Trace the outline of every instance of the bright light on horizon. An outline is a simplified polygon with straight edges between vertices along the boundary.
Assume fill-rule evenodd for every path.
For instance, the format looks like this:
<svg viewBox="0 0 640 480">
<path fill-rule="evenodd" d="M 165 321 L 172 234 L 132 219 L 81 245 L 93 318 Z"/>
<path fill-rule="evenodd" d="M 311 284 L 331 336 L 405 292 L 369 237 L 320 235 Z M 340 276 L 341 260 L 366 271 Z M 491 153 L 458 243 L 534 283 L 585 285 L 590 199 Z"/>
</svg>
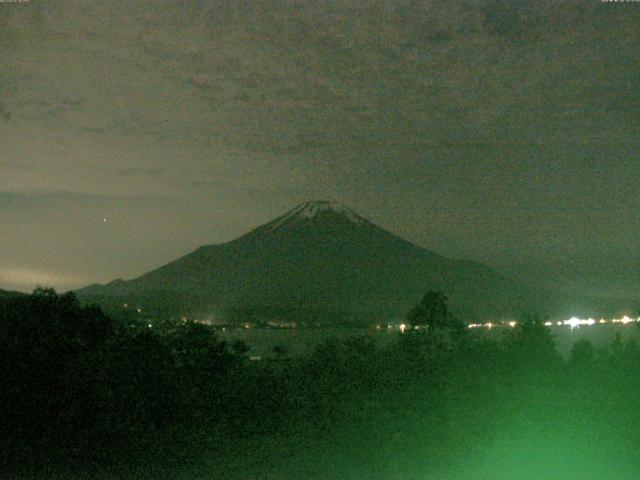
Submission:
<svg viewBox="0 0 640 480">
<path fill-rule="evenodd" d="M 621 318 L 616 318 L 608 320 L 602 318 L 597 321 L 593 318 L 582 319 L 575 316 L 563 321 L 560 320 L 554 321 L 549 320 L 544 322 L 544 326 L 548 327 L 559 326 L 568 326 L 572 330 L 573 330 L 582 326 L 591 326 L 601 324 L 606 324 L 610 323 L 626 325 L 630 323 L 640 323 L 640 317 L 633 319 L 626 315 Z M 478 323 L 472 323 L 467 326 L 469 329 L 482 328 L 486 328 L 490 330 L 495 327 L 506 326 L 513 328 L 517 326 L 518 322 L 511 320 L 513 321 L 504 321 L 496 323 L 492 322 Z"/>
</svg>

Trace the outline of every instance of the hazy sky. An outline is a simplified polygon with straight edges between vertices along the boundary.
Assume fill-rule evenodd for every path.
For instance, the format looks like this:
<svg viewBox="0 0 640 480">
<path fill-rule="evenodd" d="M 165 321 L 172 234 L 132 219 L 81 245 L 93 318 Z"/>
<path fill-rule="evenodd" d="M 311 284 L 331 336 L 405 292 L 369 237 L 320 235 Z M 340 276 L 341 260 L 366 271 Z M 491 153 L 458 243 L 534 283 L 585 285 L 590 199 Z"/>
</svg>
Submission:
<svg viewBox="0 0 640 480">
<path fill-rule="evenodd" d="M 640 3 L 477 0 L 473 1 L 249 0 L 110 1 L 32 0 L 26 3 L 0 3 L 0 288 L 31 290 L 37 283 L 64 289 L 136 276 L 204 244 L 228 241 L 309 198 L 329 198 L 346 204 L 374 222 L 438 253 L 483 261 L 519 278 L 550 286 L 629 295 L 640 290 Z"/>
</svg>

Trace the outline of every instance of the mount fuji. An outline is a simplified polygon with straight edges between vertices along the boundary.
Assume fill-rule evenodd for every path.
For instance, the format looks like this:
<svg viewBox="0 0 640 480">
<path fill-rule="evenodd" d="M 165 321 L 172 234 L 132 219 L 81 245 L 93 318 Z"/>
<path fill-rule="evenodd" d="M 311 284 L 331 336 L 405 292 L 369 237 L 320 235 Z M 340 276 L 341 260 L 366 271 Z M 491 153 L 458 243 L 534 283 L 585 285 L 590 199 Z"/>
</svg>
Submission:
<svg viewBox="0 0 640 480">
<path fill-rule="evenodd" d="M 176 260 L 129 281 L 117 280 L 105 285 L 92 285 L 76 292 L 84 301 L 94 301 L 108 308 L 128 304 L 157 317 L 189 315 L 198 318 L 220 319 L 225 322 L 244 321 L 296 320 L 302 323 L 360 325 L 403 318 L 429 288 L 441 290 L 448 296 L 453 313 L 468 322 L 489 319 L 501 320 L 526 312 L 553 313 L 560 301 L 550 292 L 517 283 L 486 266 L 471 261 L 450 259 L 411 243 L 377 226 L 345 206 L 329 201 L 313 201 L 301 204 L 285 214 L 228 243 L 203 246 Z"/>
</svg>

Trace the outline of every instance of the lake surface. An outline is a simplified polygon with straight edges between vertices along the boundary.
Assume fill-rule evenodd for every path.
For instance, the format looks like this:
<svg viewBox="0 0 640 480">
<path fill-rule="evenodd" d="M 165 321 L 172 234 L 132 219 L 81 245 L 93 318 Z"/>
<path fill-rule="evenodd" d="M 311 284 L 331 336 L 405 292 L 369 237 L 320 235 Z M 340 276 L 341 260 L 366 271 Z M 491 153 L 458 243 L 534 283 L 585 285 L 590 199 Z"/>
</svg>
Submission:
<svg viewBox="0 0 640 480">
<path fill-rule="evenodd" d="M 319 345 L 331 339 L 343 339 L 352 336 L 370 336 L 381 346 L 388 343 L 401 334 L 397 329 L 388 329 L 376 330 L 372 328 L 334 328 L 316 329 L 296 328 L 288 329 L 228 328 L 219 332 L 220 339 L 230 342 L 241 340 L 249 346 L 249 356 L 267 358 L 275 356 L 273 348 L 279 346 L 284 347 L 287 356 L 299 356 L 309 354 Z M 610 344 L 614 339 L 617 333 L 621 334 L 623 341 L 631 339 L 640 340 L 640 329 L 636 323 L 626 324 L 610 324 L 587 326 L 572 329 L 567 326 L 555 326 L 549 327 L 555 340 L 559 352 L 563 355 L 568 355 L 575 341 L 584 338 L 592 342 L 594 346 L 601 347 Z M 496 339 L 508 333 L 509 327 L 496 327 L 490 330 L 486 329 L 474 329 L 470 334 L 485 336 Z"/>
</svg>

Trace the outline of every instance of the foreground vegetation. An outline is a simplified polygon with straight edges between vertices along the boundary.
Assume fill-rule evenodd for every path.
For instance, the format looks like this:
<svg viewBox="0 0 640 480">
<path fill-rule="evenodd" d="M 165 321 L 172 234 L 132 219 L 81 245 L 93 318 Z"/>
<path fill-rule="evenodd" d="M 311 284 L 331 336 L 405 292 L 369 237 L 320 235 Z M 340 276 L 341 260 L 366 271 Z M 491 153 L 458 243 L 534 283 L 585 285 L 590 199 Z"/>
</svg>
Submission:
<svg viewBox="0 0 640 480">
<path fill-rule="evenodd" d="M 4 299 L 0 305 L 0 366 L 3 374 L 0 395 L 0 464 L 6 468 L 2 478 L 94 478 L 435 479 L 564 479 L 635 478 L 640 464 L 640 368 L 640 350 L 634 342 L 614 341 L 609 347 L 597 350 L 587 342 L 577 342 L 568 360 L 558 356 L 549 330 L 532 318 L 497 341 L 468 337 L 466 330 L 447 316 L 443 298 L 417 306 L 409 315 L 410 321 L 430 328 L 403 334 L 383 349 L 366 336 L 324 343 L 309 357 L 289 360 L 283 352 L 271 361 L 249 362 L 244 345 L 219 342 L 213 330 L 202 324 L 180 323 L 159 330 L 124 319 L 112 320 L 96 307 L 82 307 L 74 296 L 41 289 L 31 295 Z"/>
</svg>

